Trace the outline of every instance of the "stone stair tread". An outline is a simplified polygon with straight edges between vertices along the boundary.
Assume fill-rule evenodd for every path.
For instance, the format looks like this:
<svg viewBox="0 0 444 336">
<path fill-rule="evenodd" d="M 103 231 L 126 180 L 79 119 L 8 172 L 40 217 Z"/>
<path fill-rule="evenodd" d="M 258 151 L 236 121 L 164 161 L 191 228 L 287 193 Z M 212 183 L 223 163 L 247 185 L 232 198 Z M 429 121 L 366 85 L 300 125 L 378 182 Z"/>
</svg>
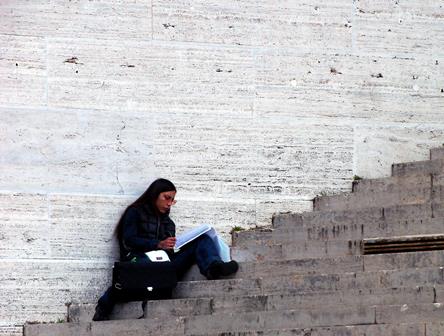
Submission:
<svg viewBox="0 0 444 336">
<path fill-rule="evenodd" d="M 444 285 L 443 272 L 443 267 L 426 267 L 415 269 L 387 270 L 372 270 L 368 272 L 351 272 L 316 274 L 294 275 L 276 277 L 266 277 L 258 279 L 243 279 L 242 287 L 235 288 L 236 281 L 230 280 L 204 281 L 198 281 L 183 283 L 179 283 L 177 287 L 181 287 L 175 297 L 177 299 L 191 299 L 227 296 L 238 297 L 247 296 L 276 295 L 284 292 L 288 294 L 296 294 L 302 292 L 306 293 L 314 291 L 331 291 L 360 290 L 371 289 L 376 291 L 389 288 L 404 287 L 428 287 L 433 286 L 441 289 Z M 231 290 L 225 291 L 226 288 Z"/>
<path fill-rule="evenodd" d="M 276 336 L 361 336 L 365 335 L 378 336 L 397 336 L 401 335 L 406 336 L 426 336 L 425 329 L 426 325 L 423 323 L 409 323 L 407 324 L 376 324 L 354 325 L 342 326 L 320 327 L 313 327 L 298 329 L 289 329 L 263 330 L 244 332 L 237 332 L 210 334 L 196 334 L 193 336 Z M 437 323 L 431 323 L 427 325 L 432 330 L 439 324 Z"/>
<path fill-rule="evenodd" d="M 154 318 L 164 316 L 184 317 L 190 315 L 207 315 L 234 311 L 241 312 L 275 310 L 281 310 L 285 307 L 295 309 L 315 308 L 319 306 L 352 305 L 358 302 L 365 302 L 369 305 L 417 303 L 417 302 L 432 303 L 436 295 L 437 288 L 444 291 L 444 286 L 424 286 L 420 287 L 407 287 L 385 288 L 351 290 L 290 293 L 286 292 L 264 295 L 249 295 L 237 297 L 211 297 L 176 299 L 156 301 L 147 301 L 147 313 L 146 318 Z M 94 312 L 95 304 L 76 304 L 74 308 L 75 313 L 71 313 L 70 322 L 86 322 L 91 320 Z M 133 318 L 140 316 L 140 303 L 123 304 L 128 305 L 130 309 L 138 308 L 133 312 Z M 120 316 L 116 313 L 115 318 L 132 318 L 128 316 Z M 77 313 L 82 310 L 81 316 Z"/>
<path fill-rule="evenodd" d="M 392 176 L 405 176 L 413 174 L 439 174 L 444 173 L 444 158 L 435 158 L 437 159 L 418 161 L 409 162 L 401 163 L 397 163 L 392 165 Z M 435 151 L 437 152 L 433 152 L 435 156 L 439 155 L 440 151 Z"/>
<path fill-rule="evenodd" d="M 169 317 L 167 324 L 164 319 L 151 318 L 147 319 L 93 322 L 25 325 L 25 336 L 50 336 L 54 335 L 61 336 L 100 336 L 151 334 L 164 335 L 197 335 L 202 334 L 202 330 L 209 330 L 213 333 L 230 332 L 292 329 L 297 328 L 324 328 L 346 326 L 375 325 L 375 321 L 381 323 L 416 323 L 432 322 L 439 323 L 442 319 L 441 315 L 444 305 L 435 303 L 433 304 L 373 305 L 336 306 L 334 310 L 329 306 L 321 308 L 296 310 L 290 309 L 240 313 L 236 312 L 199 316 L 177 317 Z M 420 321 L 416 319 L 405 322 L 404 320 L 413 318 L 411 312 L 422 315 Z M 394 321 L 399 318 L 402 321 Z"/>
<path fill-rule="evenodd" d="M 177 335 L 184 335 L 184 319 L 172 317 L 168 319 L 168 323 L 165 323 L 165 319 L 135 319 L 93 322 L 63 323 L 39 324 L 25 324 L 24 329 L 24 336 L 103 336 L 136 335 L 166 335 L 170 336 Z"/>
<path fill-rule="evenodd" d="M 330 223 L 338 225 L 343 224 L 363 224 L 375 219 L 379 219 L 383 218 L 390 222 L 398 222 L 408 220 L 419 217 L 425 218 L 440 217 L 444 217 L 444 202 L 421 202 L 414 204 L 409 204 L 385 206 L 374 206 L 366 208 L 339 210 L 325 210 L 295 213 L 274 214 L 272 222 L 272 226 L 268 231 L 278 230 L 287 226 L 296 228 L 300 227 L 304 224 L 325 225 Z M 241 234 L 246 232 L 243 230 Z"/>
<path fill-rule="evenodd" d="M 337 273 L 284 275 L 277 277 L 271 275 L 258 278 L 244 279 L 234 279 L 210 281 L 201 281 L 179 282 L 174 292 L 173 298 L 207 297 L 227 295 L 236 296 L 240 296 L 248 294 L 255 295 L 273 294 L 282 289 L 298 291 L 348 289 L 361 289 L 365 287 L 371 288 L 405 286 L 423 286 L 433 284 L 443 284 L 444 280 L 442 275 L 443 267 L 422 267 L 424 268 L 385 270 L 377 270 L 370 272 L 343 272 Z M 412 274 L 416 275 L 416 279 L 412 279 Z"/>
<path fill-rule="evenodd" d="M 313 211 L 332 210 L 347 210 L 371 207 L 377 206 L 381 207 L 389 205 L 414 204 L 426 203 L 432 201 L 432 188 L 430 180 L 427 185 L 406 190 L 395 190 L 390 192 L 360 193 L 345 193 L 336 195 L 316 197 L 313 202 Z"/>
<path fill-rule="evenodd" d="M 431 178 L 430 173 L 424 172 L 418 172 L 414 171 L 408 174 L 397 176 L 398 175 L 385 177 L 368 179 L 366 178 L 353 181 L 352 186 L 352 194 L 360 193 L 385 192 L 390 192 L 394 190 L 404 189 L 409 190 L 416 185 L 420 186 L 424 185 L 424 182 L 429 183 Z"/>
<path fill-rule="evenodd" d="M 440 147 L 431 149 L 430 152 L 430 160 L 443 159 L 444 159 L 444 146 Z"/>
<path fill-rule="evenodd" d="M 442 315 L 444 307 L 441 303 L 427 303 L 429 304 L 395 305 L 386 305 L 374 306 L 360 305 L 344 307 L 343 306 L 327 307 L 322 309 L 286 310 L 267 311 L 263 312 L 217 314 L 209 316 L 196 316 L 188 317 L 185 321 L 185 326 L 186 334 L 190 333 L 194 335 L 199 334 L 199 330 L 210 330 L 220 332 L 230 332 L 283 329 L 294 328 L 326 327 L 331 326 L 359 325 L 381 323 L 422 323 L 426 322 L 439 323 L 442 319 Z M 419 312 L 420 317 L 419 320 L 414 317 L 415 312 Z"/>
</svg>

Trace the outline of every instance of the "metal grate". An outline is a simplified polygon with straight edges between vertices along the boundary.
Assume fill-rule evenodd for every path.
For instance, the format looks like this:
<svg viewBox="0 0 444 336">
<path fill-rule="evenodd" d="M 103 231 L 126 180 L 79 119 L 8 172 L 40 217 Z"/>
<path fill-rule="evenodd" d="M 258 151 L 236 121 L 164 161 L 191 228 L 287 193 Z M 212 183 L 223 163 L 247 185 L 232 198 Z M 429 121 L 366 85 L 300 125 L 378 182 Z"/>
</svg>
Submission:
<svg viewBox="0 0 444 336">
<path fill-rule="evenodd" d="M 409 236 L 365 239 L 362 242 L 362 251 L 364 255 L 375 254 L 397 253 L 408 252 L 430 251 L 433 250 L 444 250 L 444 234 L 437 234 L 433 235 Z"/>
</svg>

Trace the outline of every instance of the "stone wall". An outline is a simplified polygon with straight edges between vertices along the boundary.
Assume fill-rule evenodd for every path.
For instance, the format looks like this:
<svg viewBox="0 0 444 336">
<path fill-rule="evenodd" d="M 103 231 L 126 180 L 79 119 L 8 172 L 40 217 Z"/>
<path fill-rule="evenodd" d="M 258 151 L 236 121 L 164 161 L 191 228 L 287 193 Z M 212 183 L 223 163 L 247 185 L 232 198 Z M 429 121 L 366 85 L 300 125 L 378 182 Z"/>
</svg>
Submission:
<svg viewBox="0 0 444 336">
<path fill-rule="evenodd" d="M 427 159 L 428 149 L 444 144 L 444 5 L 438 1 L 341 0 L 337 1 L 269 1 L 43 0 L 3 0 L 0 5 L 0 335 L 19 333 L 23 321 L 56 321 L 65 317 L 64 303 L 72 301 L 94 301 L 109 282 L 109 266 L 117 252 L 112 232 L 121 211 L 157 177 L 170 178 L 179 190 L 173 216 L 181 230 L 202 223 L 212 223 L 226 238 L 233 225 L 248 227 L 269 224 L 272 212 L 311 210 L 314 195 L 350 190 L 353 175 L 372 178 L 389 175 L 391 163 Z"/>
</svg>

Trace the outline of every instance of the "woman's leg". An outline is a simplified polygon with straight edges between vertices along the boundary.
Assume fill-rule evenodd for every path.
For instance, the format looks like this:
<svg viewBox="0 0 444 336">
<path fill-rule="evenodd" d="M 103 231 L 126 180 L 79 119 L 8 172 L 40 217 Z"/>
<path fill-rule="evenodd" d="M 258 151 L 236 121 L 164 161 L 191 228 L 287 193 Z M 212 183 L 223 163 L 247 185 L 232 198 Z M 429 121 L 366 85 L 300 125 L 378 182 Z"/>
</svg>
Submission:
<svg viewBox="0 0 444 336">
<path fill-rule="evenodd" d="M 173 255 L 172 260 L 175 266 L 178 278 L 180 279 L 193 264 L 197 262 L 200 272 L 209 279 L 215 279 L 221 276 L 229 275 L 236 272 L 238 267 L 235 261 L 224 263 L 221 259 L 218 253 L 217 248 L 213 240 L 208 235 L 203 235 L 186 245 L 178 252 Z"/>
<path fill-rule="evenodd" d="M 93 318 L 93 321 L 97 321 L 108 320 L 111 313 L 117 300 L 116 299 L 113 287 L 109 287 L 99 300 L 97 305 L 96 307 L 95 314 Z"/>
</svg>

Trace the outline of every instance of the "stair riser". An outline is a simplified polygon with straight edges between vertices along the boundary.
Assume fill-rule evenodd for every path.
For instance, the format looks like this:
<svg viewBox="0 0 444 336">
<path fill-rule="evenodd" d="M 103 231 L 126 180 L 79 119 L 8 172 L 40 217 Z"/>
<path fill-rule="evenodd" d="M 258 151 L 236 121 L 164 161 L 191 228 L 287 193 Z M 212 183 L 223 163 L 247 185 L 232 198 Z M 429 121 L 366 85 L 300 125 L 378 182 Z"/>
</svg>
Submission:
<svg viewBox="0 0 444 336">
<path fill-rule="evenodd" d="M 432 190 L 431 185 L 409 190 L 405 190 L 388 193 L 350 194 L 322 197 L 314 199 L 314 211 L 352 210 L 373 207 L 378 207 L 424 203 L 432 201 Z"/>
<path fill-rule="evenodd" d="M 435 217 L 443 217 L 443 213 L 444 203 L 430 203 L 398 206 L 342 211 L 330 211 L 314 212 L 301 214 L 296 223 L 292 220 L 293 216 L 283 215 L 285 216 L 277 215 L 273 218 L 276 220 L 279 219 L 280 225 L 273 230 L 277 232 L 292 229 L 296 231 L 300 231 L 304 228 L 329 226 L 338 226 L 345 225 L 350 226 L 354 225 L 360 227 L 364 225 L 372 227 L 382 221 L 388 226 L 418 218 L 425 219 Z M 247 235 L 247 231 L 243 234 Z"/>
<path fill-rule="evenodd" d="M 111 320 L 130 319 L 136 319 L 143 315 L 143 311 L 142 309 L 141 302 L 130 302 L 128 303 L 120 304 L 116 304 L 110 317 Z M 68 322 L 87 322 L 91 321 L 95 311 L 95 304 L 73 304 L 68 307 Z"/>
<path fill-rule="evenodd" d="M 409 191 L 416 188 L 423 188 L 431 183 L 431 175 L 426 173 L 426 174 L 419 173 L 419 174 L 414 173 L 410 175 L 398 176 L 376 179 L 365 179 L 353 182 L 353 193 L 389 193 L 394 191 L 398 191 L 402 192 L 404 190 Z"/>
<path fill-rule="evenodd" d="M 358 272 L 363 268 L 368 272 L 377 272 L 383 269 L 389 270 L 423 268 L 444 265 L 444 251 L 429 252 L 382 255 L 375 255 L 360 257 L 350 257 L 331 259 L 321 259 L 286 261 L 268 265 L 263 263 L 259 264 L 241 264 L 240 272 L 245 275 L 267 276 L 271 274 L 275 277 L 280 276 L 287 276 L 291 274 L 314 272 L 319 268 L 326 272 Z M 229 296 L 221 298 L 216 297 L 213 302 L 207 298 L 166 301 L 152 303 L 148 310 L 155 316 L 161 315 L 167 311 L 175 316 L 185 316 L 189 314 L 208 314 L 218 307 L 231 306 L 228 304 L 237 298 Z M 91 321 L 94 311 L 95 304 L 87 305 L 72 305 L 69 309 L 69 316 L 71 322 Z M 112 319 L 136 318 L 142 315 L 140 302 L 135 302 L 116 306 Z M 421 291 L 411 290 L 408 295 L 404 293 L 400 295 L 404 300 L 408 297 L 423 302 L 427 302 L 433 294 L 432 288 L 425 288 Z M 351 301 L 356 296 L 366 295 L 365 302 L 375 304 L 379 303 L 390 304 L 396 303 L 397 292 L 387 294 L 383 301 L 372 301 L 372 296 L 367 294 L 363 293 L 349 293 Z M 290 296 L 286 295 L 293 302 L 298 302 L 302 305 L 309 306 L 311 302 L 316 305 L 316 294 L 307 293 L 303 296 L 297 295 Z M 335 300 L 345 303 L 347 302 L 347 296 L 339 293 L 334 293 L 330 300 L 327 293 L 319 295 L 322 304 L 334 304 Z M 444 287 L 436 286 L 436 299 L 440 302 L 444 302 Z M 274 303 L 273 295 L 267 302 L 268 306 Z M 378 300 L 377 296 L 378 290 L 373 290 L 375 299 Z M 237 302 L 237 307 L 243 306 Z M 160 313 L 155 313 L 157 308 Z M 309 276 L 312 280 L 314 276 Z"/>
<path fill-rule="evenodd" d="M 426 268 L 420 269 L 370 272 L 329 274 L 325 275 L 294 275 L 273 277 L 273 275 L 259 279 L 242 279 L 211 281 L 204 285 L 200 282 L 179 283 L 175 291 L 175 298 L 205 297 L 224 296 L 222 295 L 235 296 L 262 295 L 290 291 L 297 292 L 347 290 L 355 290 L 369 288 L 388 288 L 414 286 L 419 286 L 440 285 L 444 283 L 443 270 L 438 268 Z"/>
<path fill-rule="evenodd" d="M 277 260 L 303 258 L 316 258 L 342 256 L 353 255 L 357 255 L 361 254 L 360 240 L 354 241 L 345 240 L 325 241 L 299 241 L 289 240 L 283 241 L 282 239 L 278 240 L 273 239 L 262 243 L 272 245 L 266 249 L 267 254 L 262 251 L 258 251 L 254 245 L 256 242 L 251 242 L 251 247 L 247 246 L 242 248 L 232 250 L 232 258 L 241 261 L 254 261 Z"/>
<path fill-rule="evenodd" d="M 209 318 L 205 316 L 196 316 L 188 318 L 185 322 L 185 334 L 192 335 L 202 333 L 202 330 L 210 330 L 213 332 L 234 332 L 256 330 L 263 330 L 293 328 L 298 328 L 331 325 L 369 324 L 374 322 L 375 316 L 375 309 L 372 307 L 361 307 L 357 310 L 354 306 L 352 310 L 346 308 L 326 311 L 324 310 L 288 311 L 268 312 L 259 312 L 240 314 L 221 314 L 213 316 Z"/>
<path fill-rule="evenodd" d="M 444 284 L 443 273 L 441 269 L 420 269 L 416 271 L 413 270 L 364 273 L 352 274 L 354 273 L 342 274 L 320 275 L 299 275 L 274 278 L 262 278 L 262 294 L 269 294 L 277 293 L 278 289 L 281 291 L 287 291 L 304 292 L 317 291 L 354 290 L 374 288 L 390 288 L 414 286 L 423 286 L 440 285 Z"/>
<path fill-rule="evenodd" d="M 444 160 L 437 158 L 437 159 L 422 161 L 405 163 L 393 164 L 392 167 L 392 176 L 405 176 L 415 174 L 425 174 L 423 175 L 431 174 L 436 175 L 444 173 Z M 440 154 L 432 154 L 435 156 Z"/>
<path fill-rule="evenodd" d="M 430 150 L 430 158 L 431 160 L 435 160 L 444 159 L 444 147 L 440 147 L 442 148 L 435 148 Z"/>
<path fill-rule="evenodd" d="M 368 306 L 373 305 L 388 305 L 410 303 L 432 303 L 435 297 L 433 287 L 425 287 L 420 289 L 408 288 L 373 290 L 348 291 L 309 293 L 283 294 L 264 296 L 231 297 L 199 298 L 182 299 L 178 300 L 148 301 L 146 309 L 147 313 L 146 318 L 150 319 L 154 318 L 168 316 L 181 317 L 195 315 L 226 314 L 236 312 L 241 313 L 259 311 L 264 311 L 296 309 L 307 309 L 322 308 L 328 306 L 334 306 L 338 304 L 350 306 L 355 305 L 360 302 L 365 302 Z M 76 322 L 90 322 L 92 318 L 94 310 L 94 305 L 78 305 L 76 311 L 82 310 L 82 315 L 73 320 Z M 123 319 L 116 312 L 113 316 L 117 319 Z"/>
<path fill-rule="evenodd" d="M 204 297 L 208 297 L 224 295 L 244 296 L 248 294 L 251 295 L 258 295 L 262 294 L 261 281 L 260 279 L 235 279 L 231 280 L 226 280 L 210 281 L 203 285 L 202 282 L 180 282 L 174 291 L 173 296 L 175 298 Z"/>
<path fill-rule="evenodd" d="M 210 318 L 202 316 L 197 316 L 187 319 L 185 323 L 185 333 L 195 335 L 201 333 L 201 330 L 211 330 L 214 332 L 233 332 L 257 330 L 290 329 L 295 328 L 314 327 L 330 325 L 352 325 L 373 324 L 372 328 L 377 328 L 376 331 L 384 331 L 381 335 L 387 335 L 387 327 L 375 325 L 375 322 L 380 324 L 391 323 L 411 323 L 420 324 L 424 323 L 419 330 L 419 336 L 426 330 L 425 324 L 440 324 L 442 320 L 444 305 L 422 304 L 416 305 L 407 305 L 379 306 L 369 307 L 365 306 L 357 308 L 353 307 L 346 308 L 340 307 L 326 311 L 311 310 L 299 311 L 282 311 L 257 313 L 235 314 L 222 314 L 213 316 Z M 408 334 L 413 331 L 418 329 L 409 327 L 404 331 Z M 429 330 L 439 330 L 434 326 Z M 439 333 L 431 335 L 441 335 Z"/>
<path fill-rule="evenodd" d="M 361 336 L 365 335 L 376 336 L 414 336 L 441 335 L 437 330 L 441 330 L 442 326 L 435 324 L 430 324 L 419 323 L 415 324 L 387 325 L 365 325 L 330 327 L 317 327 L 306 329 L 294 329 L 272 330 L 261 331 L 241 332 L 234 332 L 227 335 L 226 333 L 212 334 L 206 334 L 194 335 L 197 336 L 278 336 Z M 425 333 L 426 329 L 435 332 L 433 333 Z"/>
<path fill-rule="evenodd" d="M 402 306 L 381 306 L 376 309 L 376 323 L 398 323 L 421 322 L 440 322 L 443 320 L 444 312 L 444 304 L 433 304 L 429 305 L 417 304 L 407 304 Z"/>
</svg>

